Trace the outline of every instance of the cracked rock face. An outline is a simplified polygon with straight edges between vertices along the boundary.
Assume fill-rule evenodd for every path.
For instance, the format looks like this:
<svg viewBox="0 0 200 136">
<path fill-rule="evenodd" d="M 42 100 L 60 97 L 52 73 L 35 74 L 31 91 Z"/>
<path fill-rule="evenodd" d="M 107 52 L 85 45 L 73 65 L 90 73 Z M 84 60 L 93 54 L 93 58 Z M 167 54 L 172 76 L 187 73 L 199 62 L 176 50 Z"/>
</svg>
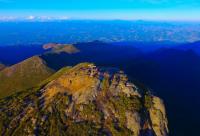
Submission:
<svg viewBox="0 0 200 136">
<path fill-rule="evenodd" d="M 153 97 L 152 101 L 153 103 L 152 107 L 149 110 L 150 117 L 152 125 L 153 131 L 155 132 L 156 136 L 165 136 L 167 135 L 169 130 L 168 129 L 167 125 L 168 123 L 165 110 L 165 107 L 162 100 L 161 99 L 157 97 Z"/>
<path fill-rule="evenodd" d="M 115 69 L 98 68 L 94 64 L 86 63 L 82 63 L 65 71 L 60 75 L 53 78 L 48 82 L 31 90 L 14 95 L 8 98 L 0 99 L 0 131 L 1 135 L 48 135 L 52 136 L 57 135 L 70 135 L 74 136 L 79 135 L 86 136 L 90 135 L 137 136 L 168 136 L 167 120 L 164 105 L 161 99 L 145 92 L 143 89 L 130 82 L 124 73 Z"/>
<path fill-rule="evenodd" d="M 130 111 L 126 112 L 126 120 L 127 118 L 126 124 L 127 122 L 127 128 L 131 130 L 133 133 L 134 131 L 133 135 L 135 136 L 139 136 L 141 128 L 141 121 L 139 113 L 135 112 L 131 112 Z"/>
</svg>

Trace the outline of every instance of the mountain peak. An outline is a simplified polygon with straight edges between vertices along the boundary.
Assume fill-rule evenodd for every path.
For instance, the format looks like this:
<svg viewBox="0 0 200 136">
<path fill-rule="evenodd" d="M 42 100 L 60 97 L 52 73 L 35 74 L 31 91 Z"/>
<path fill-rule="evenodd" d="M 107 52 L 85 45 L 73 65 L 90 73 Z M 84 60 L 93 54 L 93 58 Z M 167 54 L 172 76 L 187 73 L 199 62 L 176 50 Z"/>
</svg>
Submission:
<svg viewBox="0 0 200 136">
<path fill-rule="evenodd" d="M 161 99 L 152 95 L 149 93 L 140 93 L 145 90 L 128 81 L 128 79 L 124 72 L 114 68 L 106 68 L 98 67 L 90 63 L 82 63 L 70 68 L 64 69 L 50 77 L 46 83 L 35 89 L 23 92 L 13 96 L 8 99 L 4 99 L 0 100 L 0 109 L 4 111 L 0 113 L 0 123 L 4 121 L 4 125 L 0 125 L 0 128 L 2 135 L 22 134 L 33 135 L 48 135 L 52 136 L 56 134 L 59 135 L 73 135 L 71 136 L 81 135 L 85 136 L 92 135 L 105 135 L 144 136 L 148 135 L 163 136 L 167 136 L 168 134 L 167 122 L 165 108 Z"/>
<path fill-rule="evenodd" d="M 0 82 L 0 97 L 8 96 L 16 92 L 24 90 L 30 88 L 34 86 L 46 78 L 50 76 L 53 72 L 53 70 L 48 67 L 47 67 L 46 63 L 43 59 L 38 56 L 34 56 L 32 57 L 27 59 L 19 63 L 6 68 L 1 71 L 0 72 L 0 80 L 3 82 Z"/>
<path fill-rule="evenodd" d="M 72 95 L 73 100 L 77 103 L 87 103 L 95 99 L 99 92 L 104 88 L 106 84 L 112 88 L 113 93 L 120 93 L 116 91 L 123 91 L 128 95 L 135 95 L 140 96 L 140 95 L 137 91 L 137 89 L 133 84 L 129 83 L 127 77 L 123 73 L 119 73 L 122 71 L 115 71 L 115 74 L 112 69 L 99 68 L 93 64 L 89 63 L 82 63 L 74 67 L 65 73 L 57 79 L 49 83 L 42 91 L 44 92 L 43 97 L 48 100 L 51 100 L 56 94 L 61 93 L 66 93 L 70 95 Z M 119 88 L 124 88 L 120 90 Z"/>
</svg>

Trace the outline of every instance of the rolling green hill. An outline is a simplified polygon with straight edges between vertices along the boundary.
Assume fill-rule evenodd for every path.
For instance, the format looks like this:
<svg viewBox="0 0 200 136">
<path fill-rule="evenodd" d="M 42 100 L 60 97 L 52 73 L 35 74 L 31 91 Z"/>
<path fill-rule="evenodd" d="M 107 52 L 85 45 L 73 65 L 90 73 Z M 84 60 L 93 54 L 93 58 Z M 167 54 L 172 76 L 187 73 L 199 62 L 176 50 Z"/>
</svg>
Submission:
<svg viewBox="0 0 200 136">
<path fill-rule="evenodd" d="M 11 95 L 12 94 L 32 87 L 36 85 L 47 78 L 55 72 L 47 66 L 44 60 L 43 60 L 38 56 L 34 56 L 30 58 L 12 66 L 6 68 L 0 72 L 0 98 Z"/>
</svg>

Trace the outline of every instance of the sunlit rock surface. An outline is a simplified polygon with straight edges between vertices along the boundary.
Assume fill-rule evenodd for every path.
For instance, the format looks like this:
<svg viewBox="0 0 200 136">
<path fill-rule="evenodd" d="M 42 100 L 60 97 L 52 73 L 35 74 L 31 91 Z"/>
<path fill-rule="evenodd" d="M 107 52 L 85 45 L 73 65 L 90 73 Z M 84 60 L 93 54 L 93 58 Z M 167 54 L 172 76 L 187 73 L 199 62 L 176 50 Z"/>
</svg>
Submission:
<svg viewBox="0 0 200 136">
<path fill-rule="evenodd" d="M 59 135 L 70 135 L 75 136 L 79 135 L 86 136 L 91 135 L 136 136 L 167 136 L 168 134 L 167 121 L 164 104 L 160 98 L 154 96 L 149 92 L 145 91 L 146 89 L 137 86 L 129 81 L 127 76 L 120 70 L 113 68 L 100 68 L 90 63 L 81 63 L 74 67 L 70 68 L 65 68 L 56 73 L 51 77 L 34 88 L 0 100 L 0 131 L 1 135 L 48 135 L 52 136 Z"/>
</svg>

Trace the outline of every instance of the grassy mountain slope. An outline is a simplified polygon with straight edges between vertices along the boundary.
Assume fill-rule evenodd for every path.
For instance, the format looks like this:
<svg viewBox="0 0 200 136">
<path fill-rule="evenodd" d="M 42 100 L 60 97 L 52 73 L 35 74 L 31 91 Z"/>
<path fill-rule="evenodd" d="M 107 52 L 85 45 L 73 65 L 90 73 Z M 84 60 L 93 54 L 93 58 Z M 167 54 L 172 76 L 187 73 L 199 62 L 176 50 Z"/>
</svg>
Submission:
<svg viewBox="0 0 200 136">
<path fill-rule="evenodd" d="M 47 67 L 45 61 L 43 61 L 39 56 L 35 56 L 23 61 L 22 62 L 6 68 L 0 72 L 0 98 L 13 94 L 13 93 L 21 91 L 32 87 L 39 83 L 54 73 L 54 71 Z"/>
</svg>

